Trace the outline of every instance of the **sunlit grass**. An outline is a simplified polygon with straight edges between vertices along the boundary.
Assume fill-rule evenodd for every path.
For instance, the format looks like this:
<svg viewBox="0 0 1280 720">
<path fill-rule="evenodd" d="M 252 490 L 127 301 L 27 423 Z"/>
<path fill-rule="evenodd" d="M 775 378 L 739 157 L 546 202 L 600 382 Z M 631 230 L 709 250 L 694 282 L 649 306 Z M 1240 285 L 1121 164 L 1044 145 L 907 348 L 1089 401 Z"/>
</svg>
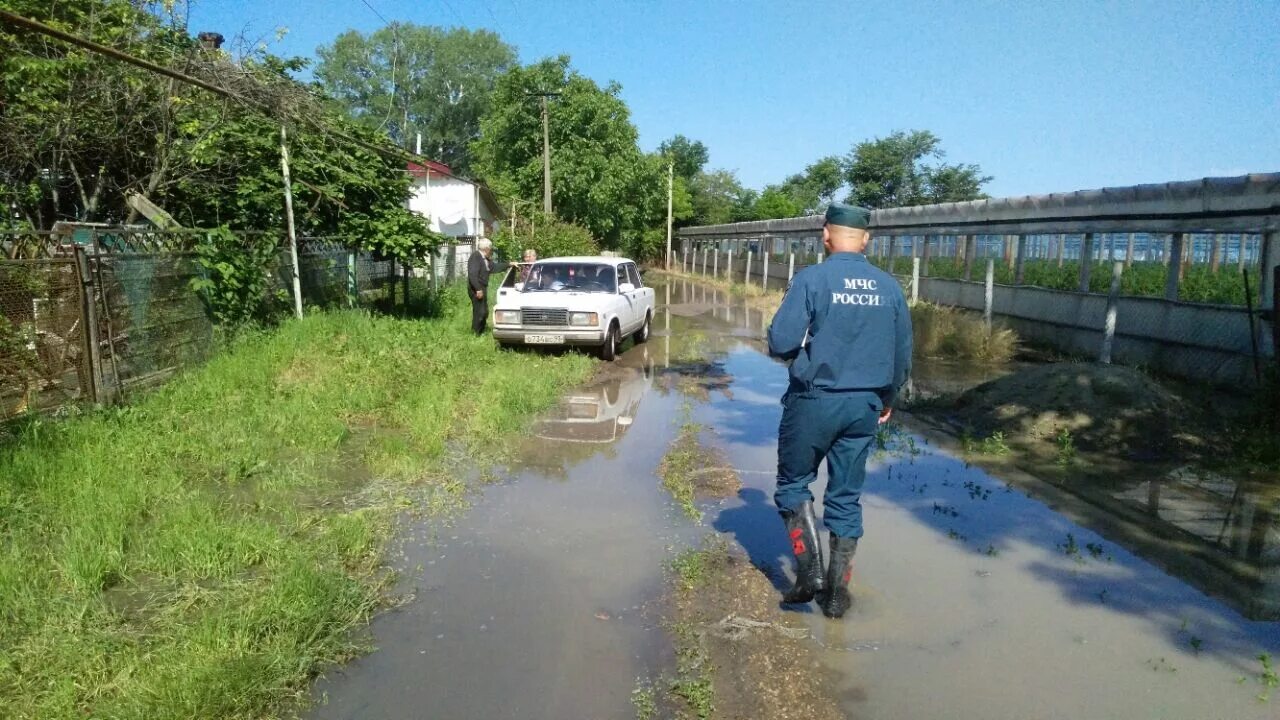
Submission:
<svg viewBox="0 0 1280 720">
<path fill-rule="evenodd" d="M 455 511 L 465 500 L 467 485 L 448 470 L 451 455 L 486 451 L 555 399 L 564 386 L 585 376 L 593 362 L 578 353 L 555 356 L 498 351 L 490 338 L 474 338 L 468 330 L 469 309 L 459 299 L 436 320 L 395 319 L 351 311 L 316 314 L 237 341 L 224 353 L 131 406 L 56 422 L 35 419 L 0 447 L 0 706 L 3 717 L 244 718 L 272 715 L 299 694 L 318 667 L 359 651 L 350 632 L 379 607 L 386 578 L 380 562 L 396 511 Z"/>
</svg>

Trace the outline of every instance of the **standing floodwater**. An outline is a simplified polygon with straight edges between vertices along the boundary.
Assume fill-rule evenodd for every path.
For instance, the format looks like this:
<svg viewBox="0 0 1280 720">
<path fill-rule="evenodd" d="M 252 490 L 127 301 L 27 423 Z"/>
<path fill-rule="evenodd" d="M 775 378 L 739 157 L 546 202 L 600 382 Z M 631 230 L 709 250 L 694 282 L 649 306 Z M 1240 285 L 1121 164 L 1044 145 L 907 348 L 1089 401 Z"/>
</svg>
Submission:
<svg viewBox="0 0 1280 720">
<path fill-rule="evenodd" d="M 780 405 L 787 370 L 762 354 L 767 315 L 705 285 L 675 282 L 658 289 L 659 312 L 649 346 L 632 350 L 590 385 L 570 393 L 517 447 L 517 472 L 484 492 L 472 510 L 452 527 L 413 526 L 397 564 L 414 601 L 375 620 L 371 631 L 377 651 L 329 674 L 317 690 L 328 698 L 315 717 L 630 718 L 637 678 L 658 678 L 669 660 L 662 626 L 663 569 L 673 550 L 712 530 L 726 536 L 780 588 L 790 570 L 789 550 L 771 501 Z M 1006 484 L 906 429 L 887 434 L 867 470 L 866 534 L 855 565 L 855 607 L 841 624 L 813 612 L 801 615 L 848 718 L 1242 718 L 1274 718 L 1280 714 L 1280 692 L 1267 702 L 1265 655 L 1280 659 L 1280 623 L 1248 620 L 1230 606 L 1043 504 L 1034 486 Z M 715 436 L 744 483 L 740 496 L 708 507 L 703 529 L 677 514 L 654 474 L 686 406 Z M 1248 528 L 1261 557 L 1275 547 L 1275 526 L 1250 508 Z M 945 390 L 989 376 L 951 367 L 939 378 L 918 377 L 916 383 Z M 1156 513 L 1153 522 L 1192 526 L 1194 505 L 1184 502 L 1176 515 Z M 1134 478 L 1133 493 L 1150 489 Z"/>
</svg>

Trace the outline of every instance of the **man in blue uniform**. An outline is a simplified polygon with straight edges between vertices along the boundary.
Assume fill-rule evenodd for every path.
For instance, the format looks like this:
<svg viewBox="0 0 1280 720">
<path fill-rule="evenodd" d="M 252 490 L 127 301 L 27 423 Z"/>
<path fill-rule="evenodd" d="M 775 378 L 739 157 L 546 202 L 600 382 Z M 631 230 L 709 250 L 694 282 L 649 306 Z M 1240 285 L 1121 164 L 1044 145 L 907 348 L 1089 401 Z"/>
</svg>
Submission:
<svg viewBox="0 0 1280 720">
<path fill-rule="evenodd" d="M 863 253 L 870 238 L 868 209 L 833 203 L 826 212 L 822 238 L 828 255 L 824 263 L 797 272 L 768 331 L 769 354 L 790 361 L 790 383 L 782 401 L 784 409 L 779 432 L 776 501 L 798 562 L 797 582 L 783 598 L 786 603 L 808 603 L 816 597 L 825 615 L 840 618 L 853 603 L 848 590 L 857 543 L 863 532 L 860 498 L 865 476 L 865 466 L 878 425 L 888 421 L 898 391 L 911 372 L 912 334 L 909 309 L 900 286 L 890 274 L 870 264 Z M 830 559 L 825 571 L 810 486 L 824 457 L 828 464 L 828 482 L 823 500 L 825 525 L 830 532 Z"/>
</svg>

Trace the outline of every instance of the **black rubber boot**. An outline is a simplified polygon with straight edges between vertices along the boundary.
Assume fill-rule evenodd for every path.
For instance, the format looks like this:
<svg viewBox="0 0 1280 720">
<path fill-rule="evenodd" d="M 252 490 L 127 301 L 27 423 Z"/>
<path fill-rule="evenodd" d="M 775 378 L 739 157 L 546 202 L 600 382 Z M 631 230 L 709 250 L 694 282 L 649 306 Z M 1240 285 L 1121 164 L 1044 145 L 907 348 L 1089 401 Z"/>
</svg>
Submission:
<svg viewBox="0 0 1280 720">
<path fill-rule="evenodd" d="M 830 539 L 830 560 L 827 567 L 825 581 L 826 589 L 818 600 L 825 617 L 836 619 L 840 619 L 852 605 L 852 597 L 847 587 L 852 578 L 853 561 L 858 542 L 858 538 L 841 538 L 831 534 Z"/>
<path fill-rule="evenodd" d="M 809 603 L 824 587 L 823 566 L 821 545 L 817 527 L 817 522 L 812 502 L 806 502 L 793 511 L 783 510 L 780 513 L 784 521 L 793 552 L 797 560 L 797 579 L 794 587 L 783 596 L 783 603 Z"/>
</svg>

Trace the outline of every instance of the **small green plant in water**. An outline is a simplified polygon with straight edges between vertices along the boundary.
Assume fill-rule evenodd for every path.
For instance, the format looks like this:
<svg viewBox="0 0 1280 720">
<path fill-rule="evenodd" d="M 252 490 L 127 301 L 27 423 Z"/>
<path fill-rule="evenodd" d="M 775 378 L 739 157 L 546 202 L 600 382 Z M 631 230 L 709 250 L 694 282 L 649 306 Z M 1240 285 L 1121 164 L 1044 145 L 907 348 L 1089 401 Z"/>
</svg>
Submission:
<svg viewBox="0 0 1280 720">
<path fill-rule="evenodd" d="M 1080 548 L 1072 533 L 1068 533 L 1067 538 L 1065 543 L 1059 546 L 1067 556 L 1080 560 L 1081 556 Z"/>
<path fill-rule="evenodd" d="M 1076 449 L 1074 443 L 1074 439 L 1071 433 L 1068 429 L 1064 428 L 1055 436 L 1055 441 L 1058 447 L 1057 456 L 1057 464 L 1062 467 L 1069 467 L 1074 463 L 1076 456 Z"/>
<path fill-rule="evenodd" d="M 1262 702 L 1269 702 L 1270 696 L 1270 691 L 1280 685 L 1280 677 L 1277 673 L 1269 653 L 1262 653 L 1257 657 L 1263 667 L 1258 677 L 1259 681 L 1266 689 L 1256 697 Z"/>
<path fill-rule="evenodd" d="M 657 711 L 656 704 L 656 695 L 653 685 L 648 681 L 638 680 L 637 686 L 633 691 L 631 697 L 636 715 L 636 720 L 652 720 L 655 716 Z"/>
<path fill-rule="evenodd" d="M 693 549 L 689 549 L 682 552 L 672 561 L 671 566 L 679 581 L 679 587 L 683 590 L 690 591 L 698 588 L 706 581 L 708 572 L 707 551 Z"/>
</svg>

